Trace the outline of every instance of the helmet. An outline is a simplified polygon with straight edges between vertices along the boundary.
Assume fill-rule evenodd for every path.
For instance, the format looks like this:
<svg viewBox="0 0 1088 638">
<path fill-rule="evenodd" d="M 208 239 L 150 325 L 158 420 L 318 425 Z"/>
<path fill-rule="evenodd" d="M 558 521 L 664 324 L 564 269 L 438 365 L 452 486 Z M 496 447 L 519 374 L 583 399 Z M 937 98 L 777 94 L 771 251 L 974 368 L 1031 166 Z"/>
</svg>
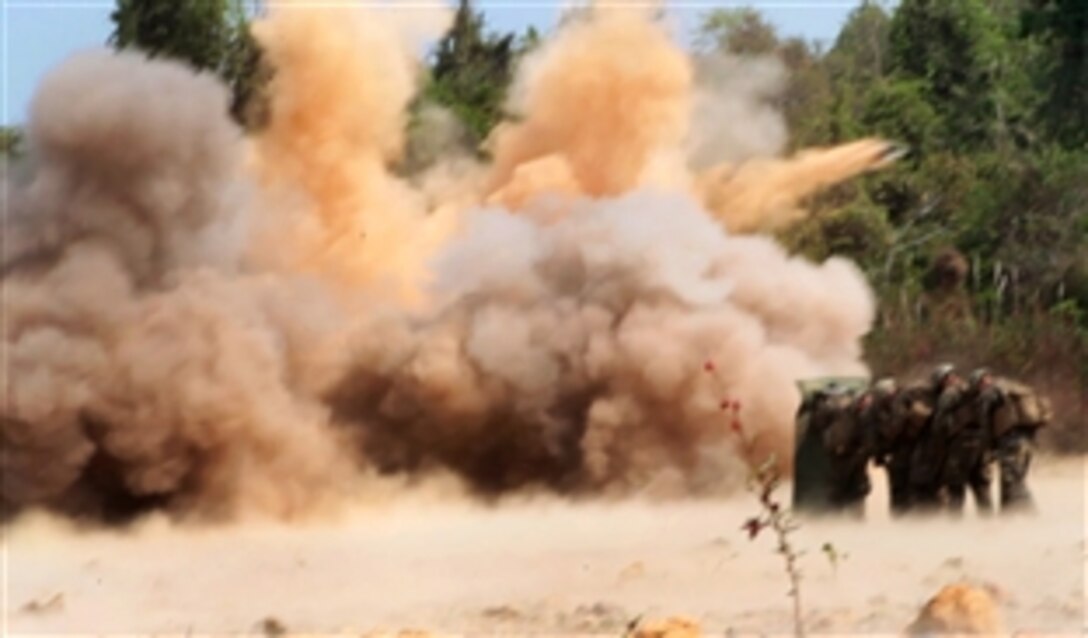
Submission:
<svg viewBox="0 0 1088 638">
<path fill-rule="evenodd" d="M 886 395 L 884 396 L 895 394 L 897 390 L 897 384 L 895 379 L 890 377 L 886 377 L 880 379 L 873 384 L 872 388 L 877 394 Z"/>
<path fill-rule="evenodd" d="M 979 387 L 985 378 L 992 376 L 992 372 L 987 368 L 981 367 L 972 371 L 969 380 L 971 387 Z"/>
<path fill-rule="evenodd" d="M 954 373 L 955 368 L 953 364 L 948 363 L 944 363 L 935 367 L 931 375 L 931 380 L 934 385 L 942 385 L 947 378 Z"/>
</svg>

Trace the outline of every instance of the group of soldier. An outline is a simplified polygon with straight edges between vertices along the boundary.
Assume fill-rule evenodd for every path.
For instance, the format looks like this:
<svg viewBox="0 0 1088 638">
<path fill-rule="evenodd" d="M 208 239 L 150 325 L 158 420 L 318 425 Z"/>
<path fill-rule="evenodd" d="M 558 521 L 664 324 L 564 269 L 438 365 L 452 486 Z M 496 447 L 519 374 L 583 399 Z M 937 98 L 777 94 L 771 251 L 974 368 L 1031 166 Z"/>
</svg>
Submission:
<svg viewBox="0 0 1088 638">
<path fill-rule="evenodd" d="M 892 514 L 945 512 L 962 515 L 967 491 L 971 491 L 978 511 L 985 515 L 995 510 L 991 492 L 995 464 L 999 471 L 999 504 L 1002 512 L 1029 511 L 1035 506 L 1026 482 L 1036 434 L 1051 418 L 1049 403 L 1024 385 L 994 375 L 987 369 L 976 369 L 965 378 L 950 364 L 941 364 L 925 381 L 901 387 L 893 378 L 883 378 L 859 390 L 831 384 L 807 396 L 798 414 L 801 421 L 798 464 L 819 458 L 822 468 L 806 476 L 799 466 L 794 488 L 819 492 L 820 508 L 861 516 L 865 501 L 872 490 L 868 472 L 870 461 L 887 472 Z M 815 501 L 801 497 L 799 510 Z"/>
</svg>

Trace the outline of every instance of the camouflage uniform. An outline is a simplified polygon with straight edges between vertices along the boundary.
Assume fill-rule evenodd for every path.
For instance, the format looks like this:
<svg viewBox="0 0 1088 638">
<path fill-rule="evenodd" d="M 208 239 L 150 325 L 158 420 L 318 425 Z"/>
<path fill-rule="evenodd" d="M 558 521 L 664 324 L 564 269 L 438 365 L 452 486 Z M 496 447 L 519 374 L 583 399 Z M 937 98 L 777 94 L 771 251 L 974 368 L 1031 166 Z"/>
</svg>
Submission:
<svg viewBox="0 0 1088 638">
<path fill-rule="evenodd" d="M 875 384 L 870 392 L 872 398 L 869 404 L 863 410 L 861 415 L 863 426 L 870 435 L 872 443 L 872 455 L 875 465 L 884 468 L 887 475 L 890 493 L 890 504 L 893 515 L 905 512 L 908 506 L 907 485 L 909 466 L 909 455 L 900 455 L 900 463 L 896 465 L 896 450 L 908 445 L 903 426 L 904 420 L 897 418 L 896 411 L 899 398 L 899 391 L 893 379 L 885 379 Z"/>
<path fill-rule="evenodd" d="M 871 490 L 867 467 L 872 451 L 872 439 L 862 421 L 862 408 L 867 394 L 857 401 L 848 394 L 840 394 L 827 401 L 824 407 L 829 413 L 823 439 L 830 461 L 829 501 L 833 509 L 858 517 L 864 514 L 864 502 Z"/>
<path fill-rule="evenodd" d="M 1032 449 L 1034 441 L 1034 430 L 1026 428 L 1015 428 L 1000 438 L 997 447 L 997 453 L 1000 469 L 1000 499 L 1002 511 L 1034 511 L 1034 501 L 1026 481 L 1032 457 Z"/>
<path fill-rule="evenodd" d="M 905 388 L 896 395 L 892 402 L 890 420 L 886 423 L 879 441 L 883 441 L 883 448 L 878 451 L 880 458 L 878 463 L 884 465 L 888 474 L 891 508 L 893 515 L 903 514 L 910 510 L 914 503 L 911 481 L 911 468 L 916 446 L 932 415 L 933 407 L 931 395 L 933 390 L 927 385 L 916 385 Z"/>
<path fill-rule="evenodd" d="M 1047 424 L 1051 417 L 1049 403 L 1025 386 L 1001 379 L 991 386 L 985 396 L 983 416 L 996 439 L 996 454 L 1000 470 L 1000 501 L 1003 512 L 1034 511 L 1034 502 L 1026 481 L 1031 461 L 1036 431 Z M 1031 409 L 1026 410 L 1024 405 L 1030 405 Z"/>
<path fill-rule="evenodd" d="M 940 366 L 925 390 L 919 392 L 919 400 L 926 402 L 931 406 L 932 417 L 924 424 L 916 439 L 910 461 L 910 484 L 912 508 L 922 511 L 932 511 L 941 507 L 941 476 L 947 456 L 947 444 L 946 431 L 939 426 L 952 404 L 949 398 L 942 403 L 939 399 L 950 386 L 958 382 L 949 366 Z"/>
<path fill-rule="evenodd" d="M 960 383 L 955 383 L 945 388 L 938 401 L 938 412 L 934 424 L 938 436 L 944 443 L 944 462 L 941 471 L 940 483 L 947 493 L 949 510 L 955 514 L 962 514 L 966 489 L 969 485 L 980 513 L 992 512 L 991 486 L 992 481 L 991 466 L 992 462 L 991 443 L 987 424 L 984 419 L 982 394 L 974 383 L 970 386 Z"/>
</svg>

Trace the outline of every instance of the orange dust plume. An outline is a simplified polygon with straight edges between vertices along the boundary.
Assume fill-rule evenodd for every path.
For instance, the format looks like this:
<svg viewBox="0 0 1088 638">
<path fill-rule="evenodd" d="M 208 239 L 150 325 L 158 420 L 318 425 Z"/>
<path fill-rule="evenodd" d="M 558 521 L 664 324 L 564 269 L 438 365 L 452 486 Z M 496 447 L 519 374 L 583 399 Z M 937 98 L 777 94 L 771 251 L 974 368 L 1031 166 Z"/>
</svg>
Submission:
<svg viewBox="0 0 1088 638">
<path fill-rule="evenodd" d="M 415 295 L 425 258 L 437 231 L 425 218 L 424 199 L 391 173 L 390 166 L 402 156 L 408 105 L 415 91 L 419 66 L 403 25 L 388 14 L 356 8 L 317 8 L 287 4 L 274 7 L 269 17 L 255 25 L 255 32 L 274 72 L 271 88 L 271 121 L 255 143 L 257 172 L 269 197 L 270 210 L 287 202 L 286 210 L 268 212 L 261 228 L 265 236 L 254 248 L 255 260 L 286 262 L 283 267 L 318 273 L 352 286 L 365 285 L 403 298 Z"/>
<path fill-rule="evenodd" d="M 553 155 L 568 165 L 570 175 L 583 193 L 594 197 L 618 195 L 638 186 L 645 168 L 657 152 L 681 146 L 686 132 L 693 76 L 690 62 L 665 30 L 640 11 L 595 9 L 589 17 L 579 19 L 561 29 L 556 37 L 526 61 L 513 88 L 511 108 L 522 120 L 498 127 L 491 141 L 495 158 L 490 187 L 494 192 L 514 179 L 526 183 L 525 164 Z"/>
<path fill-rule="evenodd" d="M 555 39 L 526 59 L 514 87 L 510 108 L 518 119 L 500 126 L 489 140 L 496 160 L 491 168 L 488 201 L 521 210 L 536 196 L 579 193 L 594 197 L 616 195 L 643 186 L 688 192 L 700 200 L 733 232 L 742 233 L 771 229 L 804 216 L 802 201 L 814 192 L 886 165 L 898 149 L 886 141 L 869 139 L 825 149 L 808 149 L 788 158 L 777 156 L 785 141 L 785 121 L 767 100 L 784 87 L 784 70 L 778 61 L 767 59 L 746 60 L 723 56 L 694 60 L 676 45 L 665 26 L 642 11 L 596 8 L 561 28 Z"/>
<path fill-rule="evenodd" d="M 898 146 L 880 139 L 865 139 L 825 149 L 806 149 L 787 159 L 769 158 L 754 159 L 738 164 L 723 164 L 712 168 L 699 175 L 698 181 L 700 193 L 708 208 L 723 221 L 730 231 L 740 233 L 772 229 L 797 220 L 807 215 L 801 204 L 804 198 L 830 186 L 884 166 L 902 152 Z"/>
</svg>

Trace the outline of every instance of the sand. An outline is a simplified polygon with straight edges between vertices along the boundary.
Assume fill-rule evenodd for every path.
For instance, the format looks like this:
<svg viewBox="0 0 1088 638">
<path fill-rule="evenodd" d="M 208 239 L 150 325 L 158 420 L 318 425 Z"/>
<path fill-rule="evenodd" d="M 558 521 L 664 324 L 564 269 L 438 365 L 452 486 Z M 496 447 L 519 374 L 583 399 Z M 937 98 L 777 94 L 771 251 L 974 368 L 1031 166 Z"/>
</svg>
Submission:
<svg viewBox="0 0 1088 638">
<path fill-rule="evenodd" d="M 7 634 L 78 633 L 232 634 L 284 629 L 294 632 L 359 634 L 414 629 L 442 633 L 620 633 L 636 618 L 660 618 L 680 614 L 697 621 L 705 633 L 788 633 L 791 621 L 786 582 L 770 537 L 749 541 L 739 527 L 756 509 L 747 494 L 724 501 L 585 503 L 539 500 L 489 508 L 456 499 L 428 500 L 406 497 L 391 507 L 358 509 L 345 520 L 300 526 L 244 524 L 192 530 L 154 519 L 130 531 L 74 532 L 43 516 L 24 520 L 7 529 L 5 618 Z M 894 521 L 887 518 L 885 485 L 878 474 L 864 523 L 809 521 L 795 539 L 805 549 L 803 595 L 808 629 L 825 633 L 896 633 L 908 625 L 924 602 L 944 585 L 966 580 L 994 592 L 1005 627 L 1014 632 L 1079 635 L 1085 632 L 1085 466 L 1082 459 L 1051 461 L 1038 461 L 1032 481 L 1041 511 L 1034 517 L 979 520 L 970 509 L 963 521 Z M 820 548 L 828 541 L 843 555 L 835 568 Z"/>
</svg>

